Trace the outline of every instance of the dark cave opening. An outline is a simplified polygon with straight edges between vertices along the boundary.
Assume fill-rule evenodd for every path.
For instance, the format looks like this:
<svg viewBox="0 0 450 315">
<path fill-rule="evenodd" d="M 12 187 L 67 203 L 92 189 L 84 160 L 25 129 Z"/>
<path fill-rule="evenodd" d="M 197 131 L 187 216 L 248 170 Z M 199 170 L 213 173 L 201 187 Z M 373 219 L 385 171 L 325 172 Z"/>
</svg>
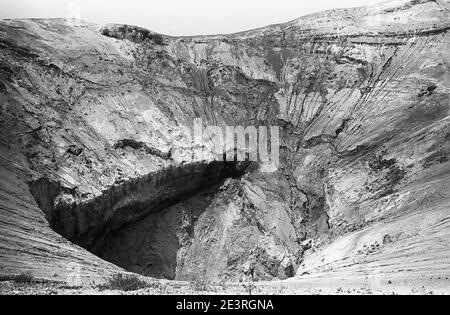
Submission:
<svg viewBox="0 0 450 315">
<path fill-rule="evenodd" d="M 179 265 L 184 263 L 178 257 L 180 250 L 184 249 L 190 245 L 195 236 L 195 223 L 203 213 L 207 210 L 224 181 L 222 180 L 170 206 L 159 212 L 150 214 L 143 219 L 111 233 L 97 245 L 94 254 L 129 271 L 154 278 L 173 280 L 177 279 L 181 276 L 177 273 Z"/>
<path fill-rule="evenodd" d="M 75 202 L 68 204 L 62 202 L 57 198 L 61 194 L 70 194 L 76 201 L 77 193 L 76 189 L 68 189 L 61 186 L 58 182 L 43 178 L 28 183 L 30 190 L 38 205 L 45 214 L 52 229 L 65 238 L 89 251 L 99 257 L 129 271 L 152 277 L 172 280 L 176 278 L 177 253 L 181 245 L 179 234 L 182 234 L 181 242 L 189 242 L 189 237 L 192 237 L 195 220 L 205 211 L 216 192 L 227 178 L 241 178 L 251 165 L 247 162 L 237 162 L 216 161 L 208 163 L 203 162 L 173 167 L 126 182 L 111 187 L 101 195 L 87 201 Z"/>
<path fill-rule="evenodd" d="M 101 195 L 88 201 L 68 204 L 61 201 L 60 195 L 71 195 L 76 200 L 78 190 L 64 188 L 57 182 L 44 178 L 29 183 L 30 190 L 39 206 L 46 215 L 52 229 L 65 238 L 103 259 L 131 272 L 155 278 L 173 280 L 191 279 L 192 275 L 188 274 L 189 266 L 184 258 L 193 256 L 185 253 L 195 253 L 195 229 L 197 220 L 209 207 L 228 179 L 239 179 L 256 170 L 256 163 L 215 161 L 207 163 L 203 162 L 169 168 L 112 186 Z M 327 233 L 328 227 L 324 198 L 305 191 L 307 202 L 297 209 L 306 221 L 292 223 L 302 239 L 318 234 Z M 252 277 L 253 281 L 270 280 L 270 276 L 288 278 L 295 276 L 295 268 L 299 261 L 293 261 L 291 266 L 281 273 L 274 271 L 280 262 L 274 262 L 266 255 L 260 255 L 256 264 L 261 266 L 259 276 Z M 296 255 L 300 260 L 304 249 L 299 241 Z M 290 169 L 283 169 L 281 173 L 290 173 Z"/>
</svg>

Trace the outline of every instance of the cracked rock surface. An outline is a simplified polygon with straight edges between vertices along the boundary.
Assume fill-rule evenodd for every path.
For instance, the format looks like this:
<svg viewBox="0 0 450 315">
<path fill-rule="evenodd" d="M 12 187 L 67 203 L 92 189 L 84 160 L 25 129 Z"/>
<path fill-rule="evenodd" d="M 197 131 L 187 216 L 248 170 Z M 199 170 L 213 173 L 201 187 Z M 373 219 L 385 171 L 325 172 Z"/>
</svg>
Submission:
<svg viewBox="0 0 450 315">
<path fill-rule="evenodd" d="M 327 11 L 282 24 L 231 35 L 174 38 L 160 35 L 134 26 L 120 25 L 100 26 L 82 22 L 71 27 L 62 20 L 4 20 L 0 22 L 0 274 L 8 275 L 29 272 L 42 279 L 65 281 L 73 263 L 81 265 L 83 282 L 100 282 L 113 273 L 127 271 L 169 280 L 254 281 L 289 280 L 291 287 L 306 282 L 315 287 L 354 283 L 377 286 L 389 282 L 406 284 L 421 281 L 448 289 L 450 272 L 450 117 L 450 2 L 446 0 L 400 0 L 364 8 Z M 194 118 L 201 118 L 205 126 L 279 126 L 281 130 L 280 166 L 275 173 L 263 173 L 259 163 L 216 162 L 209 149 L 215 145 L 207 136 L 201 141 L 192 137 Z"/>
</svg>

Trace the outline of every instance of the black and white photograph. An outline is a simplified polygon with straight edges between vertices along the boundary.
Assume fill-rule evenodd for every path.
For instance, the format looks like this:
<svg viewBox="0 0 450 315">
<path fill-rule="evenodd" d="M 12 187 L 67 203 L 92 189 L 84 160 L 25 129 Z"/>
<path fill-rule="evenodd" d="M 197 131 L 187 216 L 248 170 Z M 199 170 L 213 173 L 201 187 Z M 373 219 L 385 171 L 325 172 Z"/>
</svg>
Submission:
<svg viewBox="0 0 450 315">
<path fill-rule="evenodd" d="M 256 311 L 262 313 L 288 307 L 289 301 L 276 298 L 321 295 L 450 295 L 450 0 L 53 0 L 0 0 L 0 295 L 135 295 L 153 297 L 168 311 L 209 312 Z"/>
</svg>

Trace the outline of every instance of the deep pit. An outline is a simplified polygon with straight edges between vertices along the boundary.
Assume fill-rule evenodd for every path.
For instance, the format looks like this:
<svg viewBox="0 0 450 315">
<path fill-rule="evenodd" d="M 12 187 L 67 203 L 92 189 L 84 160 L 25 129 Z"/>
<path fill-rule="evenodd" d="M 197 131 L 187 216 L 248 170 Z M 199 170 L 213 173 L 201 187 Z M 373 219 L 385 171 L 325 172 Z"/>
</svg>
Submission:
<svg viewBox="0 0 450 315">
<path fill-rule="evenodd" d="M 304 244 L 305 240 L 314 235 L 326 233 L 328 226 L 323 195 L 299 190 L 292 182 L 292 170 L 283 166 L 280 171 L 261 177 L 256 164 L 247 162 L 212 162 L 191 164 L 170 168 L 113 186 L 99 196 L 84 203 L 69 203 L 77 196 L 77 191 L 65 189 L 48 179 L 42 179 L 29 183 L 30 190 L 39 206 L 43 210 L 52 229 L 65 238 L 103 259 L 129 271 L 150 277 L 173 280 L 220 279 L 233 280 L 250 279 L 254 281 L 290 278 L 294 276 L 303 255 L 309 244 Z M 275 181 L 276 192 L 263 192 L 260 187 L 265 187 L 268 180 Z M 289 208 L 273 209 L 284 203 L 293 203 Z M 275 230 L 269 231 L 266 227 L 273 224 Z M 284 222 L 283 216 L 291 218 Z"/>
<path fill-rule="evenodd" d="M 211 187 L 206 187 L 192 195 L 156 213 L 150 214 L 141 220 L 110 233 L 93 251 L 96 255 L 129 271 L 156 278 L 162 278 L 171 280 L 183 278 L 189 276 L 181 273 L 179 264 L 183 264 L 183 259 L 179 256 L 180 250 L 188 250 L 195 236 L 195 225 L 199 217 L 207 210 L 224 181 L 212 184 Z"/>
<path fill-rule="evenodd" d="M 197 163 L 170 168 L 139 178 L 116 185 L 105 191 L 101 196 L 80 204 L 69 203 L 70 197 L 77 194 L 77 190 L 68 190 L 46 178 L 29 183 L 30 190 L 40 208 L 43 210 L 52 229 L 65 238 L 95 254 L 99 257 L 129 271 L 157 278 L 176 279 L 177 252 L 193 238 L 193 225 L 200 215 L 207 209 L 220 187 L 228 180 L 239 179 L 253 166 L 246 162 L 214 162 L 209 163 Z"/>
</svg>

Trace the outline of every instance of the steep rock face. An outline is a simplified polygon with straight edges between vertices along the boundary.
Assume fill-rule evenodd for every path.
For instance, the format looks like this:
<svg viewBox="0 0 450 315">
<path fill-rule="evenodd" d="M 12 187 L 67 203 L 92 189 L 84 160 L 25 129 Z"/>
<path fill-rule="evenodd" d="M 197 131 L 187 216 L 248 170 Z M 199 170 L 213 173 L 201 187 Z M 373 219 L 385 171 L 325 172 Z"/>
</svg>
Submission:
<svg viewBox="0 0 450 315">
<path fill-rule="evenodd" d="M 450 6 L 448 1 L 395 1 L 373 7 L 331 11 L 305 17 L 288 23 L 232 35 L 171 39 L 136 27 L 112 25 L 103 27 L 87 24 L 69 28 L 62 20 L 1 21 L 0 26 L 0 96 L 2 100 L 2 170 L 16 174 L 19 192 L 29 197 L 34 213 L 45 222 L 43 212 L 57 233 L 123 268 L 146 275 L 171 279 L 244 280 L 285 279 L 294 275 L 312 281 L 323 278 L 396 277 L 400 279 L 445 278 L 450 272 L 448 233 L 449 179 L 449 48 Z M 195 139 L 192 135 L 195 117 L 202 119 L 205 126 L 273 125 L 282 127 L 281 166 L 274 174 L 261 173 L 258 165 L 218 173 L 211 182 L 194 180 L 214 161 L 212 139 Z M 58 238 L 47 225 L 38 225 L 30 232 L 24 220 L 12 216 L 1 224 L 17 233 L 1 235 L 2 273 L 29 269 L 13 262 L 21 258 L 30 263 L 43 255 L 39 248 L 25 255 L 17 251 L 18 238 L 40 240 L 48 233 Z M 17 200 L 13 206 L 4 206 L 3 216 L 24 210 Z M 66 252 L 65 258 L 48 257 L 62 265 L 73 261 L 73 255 Z M 5 181 L 4 195 L 10 195 L 7 188 L 11 181 Z M 31 201 L 30 191 L 37 203 Z"/>
</svg>

